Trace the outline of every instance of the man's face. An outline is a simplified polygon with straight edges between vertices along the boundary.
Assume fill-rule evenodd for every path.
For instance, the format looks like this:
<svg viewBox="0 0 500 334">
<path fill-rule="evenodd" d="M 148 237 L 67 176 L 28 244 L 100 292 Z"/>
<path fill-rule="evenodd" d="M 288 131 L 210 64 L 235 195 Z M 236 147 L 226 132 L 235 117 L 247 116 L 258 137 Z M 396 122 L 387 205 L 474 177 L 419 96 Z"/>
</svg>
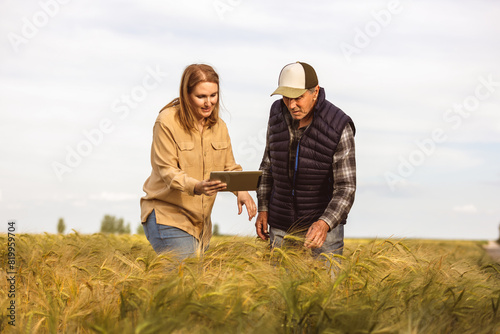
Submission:
<svg viewBox="0 0 500 334">
<path fill-rule="evenodd" d="M 283 100 L 291 115 L 295 120 L 301 120 L 305 118 L 308 118 L 310 113 L 315 105 L 317 96 L 319 91 L 319 86 L 317 86 L 312 94 L 309 90 L 300 96 L 296 98 L 290 98 L 283 96 Z"/>
</svg>

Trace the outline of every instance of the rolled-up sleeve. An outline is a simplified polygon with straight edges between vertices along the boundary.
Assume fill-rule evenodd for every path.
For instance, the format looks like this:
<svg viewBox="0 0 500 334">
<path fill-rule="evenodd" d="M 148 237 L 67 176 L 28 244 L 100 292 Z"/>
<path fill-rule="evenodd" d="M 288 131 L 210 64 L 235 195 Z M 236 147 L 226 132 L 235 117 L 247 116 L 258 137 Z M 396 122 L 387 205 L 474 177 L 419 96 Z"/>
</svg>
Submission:
<svg viewBox="0 0 500 334">
<path fill-rule="evenodd" d="M 161 177 L 167 188 L 175 189 L 186 193 L 192 196 L 194 195 L 194 188 L 198 180 L 187 175 L 188 174 L 179 168 L 179 158 L 176 143 L 170 129 L 160 122 L 156 122 L 153 131 L 153 141 L 151 154 L 152 166 L 155 171 Z"/>
</svg>

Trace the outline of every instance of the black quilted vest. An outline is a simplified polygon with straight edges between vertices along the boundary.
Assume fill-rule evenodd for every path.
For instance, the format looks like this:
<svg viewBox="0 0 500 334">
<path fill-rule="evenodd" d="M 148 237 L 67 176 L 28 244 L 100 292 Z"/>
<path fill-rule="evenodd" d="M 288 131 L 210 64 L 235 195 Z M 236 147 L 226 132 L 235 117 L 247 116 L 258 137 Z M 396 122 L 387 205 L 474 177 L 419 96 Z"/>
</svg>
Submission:
<svg viewBox="0 0 500 334">
<path fill-rule="evenodd" d="M 290 136 L 287 123 L 282 112 L 289 112 L 282 100 L 275 101 L 271 108 L 269 123 L 269 150 L 273 183 L 268 212 L 268 223 L 273 227 L 286 231 L 306 228 L 319 219 L 326 208 L 332 197 L 333 187 L 333 176 L 332 166 L 334 153 L 344 128 L 349 122 L 355 132 L 353 121 L 343 111 L 326 100 L 324 90 L 320 88 L 316 105 L 313 110 L 314 114 L 312 122 L 303 134 L 298 144 L 293 176 L 289 177 L 289 146 Z"/>
</svg>

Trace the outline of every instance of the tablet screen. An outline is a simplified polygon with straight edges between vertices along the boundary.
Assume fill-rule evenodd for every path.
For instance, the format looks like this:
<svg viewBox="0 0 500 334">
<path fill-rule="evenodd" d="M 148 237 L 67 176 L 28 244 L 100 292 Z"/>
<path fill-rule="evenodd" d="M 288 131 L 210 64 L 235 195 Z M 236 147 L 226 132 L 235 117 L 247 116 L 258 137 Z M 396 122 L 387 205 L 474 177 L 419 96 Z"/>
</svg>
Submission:
<svg viewBox="0 0 500 334">
<path fill-rule="evenodd" d="M 262 171 L 215 171 L 210 173 L 210 180 L 219 180 L 228 185 L 225 191 L 241 191 L 256 190 L 258 187 L 262 173 Z"/>
</svg>

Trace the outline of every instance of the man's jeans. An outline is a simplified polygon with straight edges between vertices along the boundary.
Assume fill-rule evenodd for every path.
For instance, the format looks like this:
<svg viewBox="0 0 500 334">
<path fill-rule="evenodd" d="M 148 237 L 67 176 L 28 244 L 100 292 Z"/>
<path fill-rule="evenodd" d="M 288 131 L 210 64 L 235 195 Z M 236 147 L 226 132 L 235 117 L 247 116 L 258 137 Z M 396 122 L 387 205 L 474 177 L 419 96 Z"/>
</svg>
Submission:
<svg viewBox="0 0 500 334">
<path fill-rule="evenodd" d="M 157 224 L 156 219 L 155 212 L 154 209 L 148 217 L 146 222 L 143 226 L 146 236 L 156 253 L 172 252 L 176 259 L 181 260 L 190 257 L 196 256 L 198 252 L 199 242 L 196 238 L 181 229 L 174 227 L 165 225 Z"/>
<path fill-rule="evenodd" d="M 327 233 L 326 239 L 322 247 L 318 248 L 313 248 L 312 251 L 314 257 L 318 257 L 321 253 L 342 255 L 344 244 L 344 225 L 340 224 L 339 225 Z M 287 240 L 283 238 L 289 233 L 282 230 L 275 228 L 269 227 L 269 231 L 270 243 L 271 247 L 281 247 L 287 244 Z M 306 231 L 305 233 L 297 234 L 296 236 L 305 238 Z"/>
</svg>

